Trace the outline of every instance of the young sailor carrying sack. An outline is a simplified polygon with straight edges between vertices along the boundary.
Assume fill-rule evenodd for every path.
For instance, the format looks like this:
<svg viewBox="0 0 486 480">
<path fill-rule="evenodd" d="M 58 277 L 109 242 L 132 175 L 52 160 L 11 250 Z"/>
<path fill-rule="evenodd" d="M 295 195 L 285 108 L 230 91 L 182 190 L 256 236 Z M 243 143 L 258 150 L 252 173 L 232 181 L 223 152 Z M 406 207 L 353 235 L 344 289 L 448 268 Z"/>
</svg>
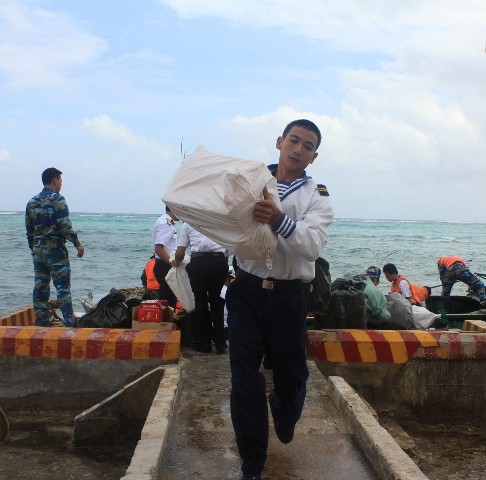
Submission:
<svg viewBox="0 0 486 480">
<path fill-rule="evenodd" d="M 194 153 L 185 158 L 175 173 L 162 199 L 180 219 L 187 222 L 205 236 L 234 253 L 241 259 L 265 258 L 270 269 L 277 246 L 277 237 L 268 224 L 259 222 L 254 219 L 254 206 L 262 197 L 263 188 L 266 187 L 274 202 L 281 208 L 276 181 L 264 163 L 216 154 L 208 151 L 202 146 L 198 146 Z"/>
</svg>

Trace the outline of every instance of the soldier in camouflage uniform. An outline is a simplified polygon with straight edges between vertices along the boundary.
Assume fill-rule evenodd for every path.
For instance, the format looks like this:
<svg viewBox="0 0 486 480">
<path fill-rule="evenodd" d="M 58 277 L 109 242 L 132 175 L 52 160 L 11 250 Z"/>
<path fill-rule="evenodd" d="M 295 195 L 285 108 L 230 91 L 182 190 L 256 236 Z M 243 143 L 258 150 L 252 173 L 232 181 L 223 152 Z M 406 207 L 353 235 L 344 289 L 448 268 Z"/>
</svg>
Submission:
<svg viewBox="0 0 486 480">
<path fill-rule="evenodd" d="M 443 256 L 438 259 L 438 265 L 439 273 L 442 284 L 442 290 L 441 297 L 443 310 L 447 311 L 449 307 L 451 290 L 454 284 L 458 281 L 460 281 L 468 285 L 471 292 L 479 298 L 481 308 L 486 308 L 486 297 L 485 286 L 477 276 L 470 271 L 465 261 L 461 257 L 453 256 Z"/>
<path fill-rule="evenodd" d="M 74 319 L 70 287 L 70 265 L 68 252 L 65 245 L 66 240 L 72 242 L 78 251 L 77 256 L 81 258 L 84 254 L 84 247 L 78 239 L 77 234 L 73 231 L 65 198 L 59 193 L 62 186 L 62 172 L 54 168 L 48 168 L 42 174 L 43 190 L 29 201 L 26 207 L 25 221 L 28 243 L 32 253 L 35 277 L 35 284 L 33 292 L 33 302 L 35 314 L 35 325 L 40 326 L 49 326 L 49 307 L 50 285 L 51 277 L 57 292 L 57 297 L 60 309 L 63 315 L 65 326 L 74 326 Z"/>
</svg>

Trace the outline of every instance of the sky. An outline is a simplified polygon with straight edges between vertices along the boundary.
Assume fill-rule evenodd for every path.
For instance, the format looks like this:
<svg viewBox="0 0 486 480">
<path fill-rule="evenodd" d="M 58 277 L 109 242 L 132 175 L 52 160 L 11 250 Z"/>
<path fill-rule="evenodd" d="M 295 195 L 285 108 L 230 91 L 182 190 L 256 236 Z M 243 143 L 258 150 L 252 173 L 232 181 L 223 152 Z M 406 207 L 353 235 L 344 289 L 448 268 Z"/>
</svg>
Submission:
<svg viewBox="0 0 486 480">
<path fill-rule="evenodd" d="M 471 221 L 486 222 L 486 2 L 480 0 L 223 0 L 0 0 L 0 211 L 22 211 L 29 198 L 42 189 L 41 172 L 52 165 L 63 172 L 63 193 L 72 212 L 115 213 L 162 213 L 162 197 L 183 157 L 202 145 L 212 152 L 270 163 L 279 161 L 275 143 L 287 123 L 298 118 L 308 118 L 318 125 L 324 138 L 317 158 L 306 172 L 328 188 L 337 218 Z"/>
</svg>

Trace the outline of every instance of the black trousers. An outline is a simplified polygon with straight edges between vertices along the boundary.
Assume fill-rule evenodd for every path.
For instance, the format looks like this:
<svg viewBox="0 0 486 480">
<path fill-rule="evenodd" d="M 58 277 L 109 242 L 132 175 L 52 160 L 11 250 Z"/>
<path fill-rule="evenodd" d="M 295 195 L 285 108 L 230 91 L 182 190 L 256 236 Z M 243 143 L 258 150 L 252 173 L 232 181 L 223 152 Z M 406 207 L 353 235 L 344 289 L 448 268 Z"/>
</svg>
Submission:
<svg viewBox="0 0 486 480">
<path fill-rule="evenodd" d="M 154 268 L 154 274 L 156 278 L 159 283 L 159 299 L 167 300 L 169 304 L 172 308 L 176 308 L 177 299 L 175 295 L 167 283 L 165 277 L 171 268 L 172 266 L 160 259 L 156 259 L 156 262 Z"/>
<path fill-rule="evenodd" d="M 238 271 L 235 281 L 228 287 L 226 298 L 228 314 L 229 348 L 232 377 L 232 389 L 230 399 L 231 415 L 237 443 L 242 462 L 242 471 L 244 475 L 256 475 L 263 470 L 266 458 L 269 432 L 269 424 L 265 376 L 259 371 L 264 353 L 268 356 L 272 364 L 274 389 L 269 396 L 275 420 L 284 428 L 294 426 L 300 417 L 304 404 L 308 374 L 306 358 L 306 300 L 304 291 L 294 284 L 284 288 L 266 289 L 244 276 L 240 276 Z"/>
<path fill-rule="evenodd" d="M 220 296 L 222 288 L 228 272 L 228 262 L 226 256 L 222 255 L 220 256 L 202 256 L 192 257 L 186 268 L 195 299 L 195 309 L 193 313 L 194 319 L 194 343 L 199 346 L 210 345 L 212 338 L 217 347 L 223 347 L 225 343 L 224 320 L 224 310 L 225 300 Z"/>
</svg>

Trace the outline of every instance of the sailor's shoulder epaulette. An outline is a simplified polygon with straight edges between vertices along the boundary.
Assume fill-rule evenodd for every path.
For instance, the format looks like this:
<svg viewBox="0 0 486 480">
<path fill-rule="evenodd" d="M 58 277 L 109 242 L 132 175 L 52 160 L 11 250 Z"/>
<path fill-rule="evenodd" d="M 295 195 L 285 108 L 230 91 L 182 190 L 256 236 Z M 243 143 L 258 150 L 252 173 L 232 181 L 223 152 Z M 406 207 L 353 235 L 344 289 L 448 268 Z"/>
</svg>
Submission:
<svg viewBox="0 0 486 480">
<path fill-rule="evenodd" d="M 318 191 L 321 196 L 329 196 L 329 193 L 326 186 L 322 184 L 317 184 Z"/>
</svg>

